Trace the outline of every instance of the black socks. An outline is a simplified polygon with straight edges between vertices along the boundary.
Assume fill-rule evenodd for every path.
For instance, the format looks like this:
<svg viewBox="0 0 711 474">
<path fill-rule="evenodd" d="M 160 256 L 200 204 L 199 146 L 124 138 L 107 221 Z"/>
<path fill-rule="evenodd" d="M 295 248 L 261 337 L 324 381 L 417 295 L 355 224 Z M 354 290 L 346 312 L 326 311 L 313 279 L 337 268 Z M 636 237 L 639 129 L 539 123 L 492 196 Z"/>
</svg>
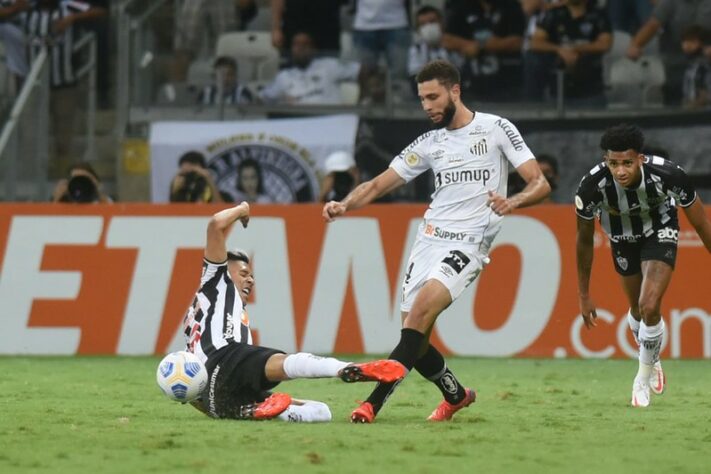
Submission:
<svg viewBox="0 0 711 474">
<path fill-rule="evenodd" d="M 440 389 L 446 401 L 452 404 L 456 404 L 463 400 L 466 394 L 464 388 L 459 382 L 451 371 L 446 365 L 444 358 L 439 351 L 430 344 L 426 353 L 415 363 L 414 367 L 422 376 L 431 381 Z"/>
<path fill-rule="evenodd" d="M 403 364 L 408 370 L 412 369 L 418 359 L 418 355 L 424 338 L 423 334 L 413 329 L 406 328 L 401 330 L 401 338 L 398 344 L 388 358 L 398 361 Z M 399 382 L 386 384 L 384 383 L 378 383 L 376 387 L 366 401 L 372 404 L 375 412 L 377 413 L 393 391 Z"/>
</svg>

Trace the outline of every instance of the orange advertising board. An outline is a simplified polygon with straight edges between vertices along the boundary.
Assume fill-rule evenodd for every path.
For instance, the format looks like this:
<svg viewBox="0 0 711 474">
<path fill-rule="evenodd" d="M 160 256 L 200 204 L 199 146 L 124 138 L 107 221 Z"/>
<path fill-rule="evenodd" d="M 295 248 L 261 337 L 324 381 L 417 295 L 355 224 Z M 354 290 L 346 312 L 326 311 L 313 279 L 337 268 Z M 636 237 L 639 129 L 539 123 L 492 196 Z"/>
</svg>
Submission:
<svg viewBox="0 0 711 474">
<path fill-rule="evenodd" d="M 0 205 L 0 321 L 0 354 L 153 354 L 181 348 L 180 323 L 199 281 L 207 219 L 221 207 L 208 205 Z M 254 206 L 249 229 L 235 229 L 228 243 L 252 254 L 257 284 L 248 308 L 256 338 L 262 344 L 290 351 L 353 353 L 388 353 L 398 341 L 400 286 L 409 249 L 425 207 L 421 205 L 373 205 L 330 224 L 323 223 L 320 205 Z M 476 282 L 438 319 L 434 341 L 447 354 L 491 356 L 579 357 L 633 357 L 635 350 L 624 316 L 627 306 L 604 236 L 596 233 L 596 249 L 591 290 L 598 306 L 599 326 L 590 332 L 583 327 L 578 313 L 575 253 L 575 216 L 571 206 L 549 205 L 523 210 L 507 218 L 492 250 L 491 261 Z M 663 353 L 666 357 L 711 358 L 711 302 L 709 298 L 711 258 L 682 214 L 677 268 L 662 307 L 668 330 Z"/>
</svg>

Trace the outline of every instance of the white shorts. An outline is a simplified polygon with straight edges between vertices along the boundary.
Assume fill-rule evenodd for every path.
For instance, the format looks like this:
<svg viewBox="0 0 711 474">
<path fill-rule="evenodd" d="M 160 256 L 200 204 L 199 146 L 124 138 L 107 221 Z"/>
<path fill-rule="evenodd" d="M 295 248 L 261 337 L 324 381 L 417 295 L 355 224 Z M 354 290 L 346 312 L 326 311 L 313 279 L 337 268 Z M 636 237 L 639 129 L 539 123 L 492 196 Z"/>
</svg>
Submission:
<svg viewBox="0 0 711 474">
<path fill-rule="evenodd" d="M 433 242 L 427 239 L 419 238 L 415 241 L 408 261 L 406 274 L 403 283 L 402 301 L 400 307 L 402 312 L 409 312 L 419 291 L 428 280 L 435 279 L 441 282 L 449 291 L 453 302 L 459 297 L 466 287 L 470 285 L 477 277 L 485 265 L 489 263 L 488 250 L 493 236 L 483 245 L 474 245 L 457 242 Z"/>
</svg>

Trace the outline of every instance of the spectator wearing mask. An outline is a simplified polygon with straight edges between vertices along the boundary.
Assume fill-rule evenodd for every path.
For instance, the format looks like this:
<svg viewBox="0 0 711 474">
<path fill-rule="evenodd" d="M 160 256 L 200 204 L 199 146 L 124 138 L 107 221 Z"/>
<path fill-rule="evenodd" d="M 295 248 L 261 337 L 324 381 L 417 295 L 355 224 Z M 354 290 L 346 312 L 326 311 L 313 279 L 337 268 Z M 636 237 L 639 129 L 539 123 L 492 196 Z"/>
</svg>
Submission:
<svg viewBox="0 0 711 474">
<path fill-rule="evenodd" d="M 453 58 L 443 46 L 443 17 L 441 12 L 437 8 L 427 5 L 425 5 L 418 10 L 415 17 L 416 29 L 415 39 L 409 50 L 408 61 L 408 76 L 413 79 L 423 66 L 432 60 L 443 59 L 456 63 L 458 58 Z M 412 84 L 416 89 L 416 84 L 413 80 Z M 456 65 L 461 66 L 461 61 Z"/>
<path fill-rule="evenodd" d="M 342 99 L 339 84 L 344 81 L 355 81 L 359 78 L 360 64 L 353 62 L 342 62 L 334 58 L 327 57 L 317 58 L 318 51 L 311 35 L 306 32 L 299 32 L 293 36 L 291 48 L 291 58 L 292 66 L 279 72 L 273 81 L 260 91 L 260 100 L 269 103 L 302 104 L 342 104 Z"/>
<path fill-rule="evenodd" d="M 682 50 L 687 57 L 689 62 L 684 75 L 683 88 L 683 104 L 685 108 L 695 109 L 708 107 L 711 103 L 711 60 L 704 55 L 704 45 L 711 43 L 711 37 L 709 31 L 698 25 L 694 25 L 687 28 L 682 35 Z"/>
<path fill-rule="evenodd" d="M 242 105 L 252 103 L 253 99 L 252 93 L 244 86 L 238 83 L 237 76 L 237 63 L 235 59 L 227 56 L 222 56 L 215 59 L 214 67 L 215 83 L 207 86 L 198 94 L 198 102 L 203 105 L 215 105 L 221 103 L 228 105 Z"/>
</svg>

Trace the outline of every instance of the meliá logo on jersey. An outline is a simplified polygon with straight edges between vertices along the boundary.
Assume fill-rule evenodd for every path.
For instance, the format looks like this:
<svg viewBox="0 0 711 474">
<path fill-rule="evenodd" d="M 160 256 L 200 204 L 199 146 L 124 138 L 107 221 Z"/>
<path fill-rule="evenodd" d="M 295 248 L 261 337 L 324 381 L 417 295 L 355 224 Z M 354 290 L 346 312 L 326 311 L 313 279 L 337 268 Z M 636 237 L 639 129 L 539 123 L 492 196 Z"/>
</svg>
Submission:
<svg viewBox="0 0 711 474">
<path fill-rule="evenodd" d="M 518 132 L 514 129 L 511 123 L 502 119 L 500 119 L 495 122 L 502 129 L 516 151 L 522 151 L 523 149 L 524 142 L 522 138 Z"/>
<path fill-rule="evenodd" d="M 447 170 L 435 173 L 435 188 L 438 189 L 443 186 L 455 184 L 465 184 L 477 182 L 481 182 L 484 186 L 491 177 L 491 171 L 488 169 L 478 169 L 468 170 Z"/>
</svg>

